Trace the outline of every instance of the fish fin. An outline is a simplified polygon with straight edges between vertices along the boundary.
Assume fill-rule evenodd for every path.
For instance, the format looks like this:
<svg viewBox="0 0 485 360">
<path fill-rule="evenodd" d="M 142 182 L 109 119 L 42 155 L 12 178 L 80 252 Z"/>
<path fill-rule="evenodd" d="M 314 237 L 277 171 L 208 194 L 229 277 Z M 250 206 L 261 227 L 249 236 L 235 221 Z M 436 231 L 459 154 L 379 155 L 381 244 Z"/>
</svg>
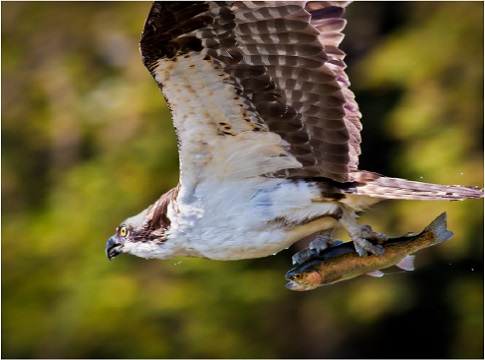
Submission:
<svg viewBox="0 0 485 360">
<path fill-rule="evenodd" d="M 384 273 L 382 271 L 378 270 L 374 270 L 372 271 L 368 272 L 365 274 L 373 277 L 383 277 L 384 275 Z"/>
<path fill-rule="evenodd" d="M 425 231 L 431 231 L 436 239 L 432 242 L 432 246 L 437 244 L 442 243 L 448 240 L 454 235 L 453 232 L 447 230 L 447 218 L 446 211 L 440 215 L 430 224 L 425 228 Z"/>
<path fill-rule="evenodd" d="M 396 264 L 396 266 L 404 270 L 409 271 L 413 271 L 414 269 L 414 263 L 415 255 L 407 255 Z"/>
</svg>

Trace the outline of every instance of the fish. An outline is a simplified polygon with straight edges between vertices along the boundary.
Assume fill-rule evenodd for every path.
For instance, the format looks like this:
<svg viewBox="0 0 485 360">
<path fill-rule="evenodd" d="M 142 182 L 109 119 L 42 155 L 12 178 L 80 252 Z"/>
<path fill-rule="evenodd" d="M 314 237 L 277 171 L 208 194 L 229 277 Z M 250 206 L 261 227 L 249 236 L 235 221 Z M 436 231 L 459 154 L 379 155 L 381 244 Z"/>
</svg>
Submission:
<svg viewBox="0 0 485 360">
<path fill-rule="evenodd" d="M 414 264 L 415 252 L 447 241 L 453 236 L 452 232 L 447 230 L 447 213 L 443 213 L 434 220 L 419 234 L 409 233 L 397 238 L 390 238 L 381 244 L 384 249 L 384 253 L 380 255 L 370 254 L 366 256 L 360 256 L 356 251 L 352 241 L 329 247 L 288 271 L 284 278 L 291 281 L 285 285 L 289 290 L 302 291 L 311 290 L 324 285 L 332 284 L 337 282 L 354 278 L 361 275 L 366 274 L 379 278 L 385 274 L 380 270 L 395 266 L 407 271 L 414 271 Z"/>
</svg>

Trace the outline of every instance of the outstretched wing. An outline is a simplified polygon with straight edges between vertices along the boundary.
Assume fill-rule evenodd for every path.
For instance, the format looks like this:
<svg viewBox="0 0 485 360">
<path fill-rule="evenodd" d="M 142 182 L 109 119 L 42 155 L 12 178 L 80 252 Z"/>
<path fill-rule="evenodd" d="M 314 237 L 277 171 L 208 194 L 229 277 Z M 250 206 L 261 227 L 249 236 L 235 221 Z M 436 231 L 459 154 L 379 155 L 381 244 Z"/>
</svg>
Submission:
<svg viewBox="0 0 485 360">
<path fill-rule="evenodd" d="M 343 52 L 338 49 L 345 23 L 341 18 L 345 2 L 296 2 L 195 2 L 154 2 L 146 21 L 140 44 L 143 61 L 159 85 L 170 107 L 178 137 L 182 180 L 195 183 L 211 176 L 243 178 L 258 175 L 296 177 L 324 177 L 343 182 L 349 180 L 349 171 L 357 169 L 357 158 L 360 152 L 360 115 L 344 71 Z"/>
</svg>

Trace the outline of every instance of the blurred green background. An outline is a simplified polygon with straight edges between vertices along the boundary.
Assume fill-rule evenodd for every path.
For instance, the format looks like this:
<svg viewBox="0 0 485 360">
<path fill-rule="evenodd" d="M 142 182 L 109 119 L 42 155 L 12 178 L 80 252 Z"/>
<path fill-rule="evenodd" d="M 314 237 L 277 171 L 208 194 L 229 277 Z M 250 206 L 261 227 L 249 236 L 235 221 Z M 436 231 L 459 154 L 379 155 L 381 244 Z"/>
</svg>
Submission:
<svg viewBox="0 0 485 360">
<path fill-rule="evenodd" d="M 323 358 L 361 357 L 408 358 L 483 358 L 483 201 L 445 202 L 390 201 L 379 204 L 362 216 L 362 221 L 391 236 L 420 230 L 443 211 L 447 211 L 454 238 L 447 243 L 418 253 L 415 272 L 402 274 L 397 271 L 380 279 L 363 277 L 308 292 L 286 291 L 284 275 L 290 267 L 294 248 L 269 258 L 224 263 L 200 259 L 146 260 L 124 255 L 109 263 L 104 254 L 105 243 L 121 220 L 141 210 L 178 182 L 176 141 L 167 109 L 155 84 L 139 58 L 137 41 L 150 6 L 148 2 L 2 2 L 2 356 L 8 358 L 110 358 L 190 357 Z M 483 2 L 356 2 L 349 7 L 346 17 L 349 21 L 344 42 L 352 85 L 364 116 L 362 168 L 400 177 L 431 182 L 483 186 Z"/>
</svg>

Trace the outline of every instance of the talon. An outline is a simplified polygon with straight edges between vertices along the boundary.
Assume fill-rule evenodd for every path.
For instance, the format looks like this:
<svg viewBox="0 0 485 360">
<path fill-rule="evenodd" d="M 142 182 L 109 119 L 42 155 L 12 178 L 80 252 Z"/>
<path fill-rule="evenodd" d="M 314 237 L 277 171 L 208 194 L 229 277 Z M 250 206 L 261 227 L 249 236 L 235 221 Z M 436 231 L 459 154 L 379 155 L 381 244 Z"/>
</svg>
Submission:
<svg viewBox="0 0 485 360">
<path fill-rule="evenodd" d="M 332 229 L 323 231 L 318 234 L 315 240 L 309 243 L 309 247 L 297 253 L 292 256 L 292 264 L 295 266 L 299 265 L 314 257 L 318 257 L 327 248 L 339 245 L 343 243 L 343 241 L 331 238 Z"/>
<path fill-rule="evenodd" d="M 292 256 L 292 265 L 295 266 L 299 265 L 303 263 L 311 258 L 315 255 L 311 249 L 307 248 L 305 249 L 300 251 L 296 253 Z"/>
<path fill-rule="evenodd" d="M 356 252 L 361 256 L 365 256 L 368 252 L 376 255 L 382 255 L 384 252 L 384 248 L 381 244 L 389 239 L 387 236 L 383 234 L 375 232 L 372 229 L 369 225 L 363 225 L 358 227 L 358 231 L 350 235 L 354 245 Z M 374 244 L 369 241 L 370 239 L 377 241 L 379 244 Z"/>
<path fill-rule="evenodd" d="M 354 241 L 354 247 L 358 255 L 362 257 L 367 255 L 367 251 L 361 246 L 357 243 L 359 242 Z"/>
<path fill-rule="evenodd" d="M 381 244 L 389 239 L 385 234 L 380 233 L 373 231 L 371 227 L 368 225 L 362 225 L 361 227 L 360 225 L 361 236 L 365 239 L 371 239 L 375 240 L 380 244 Z"/>
<path fill-rule="evenodd" d="M 317 238 L 317 239 L 310 242 L 309 247 L 310 251 L 315 255 L 317 256 L 321 254 L 320 253 L 329 247 L 328 241 L 327 239 Z"/>
<path fill-rule="evenodd" d="M 314 240 L 309 244 L 309 248 L 316 256 L 320 255 L 320 253 L 329 247 L 333 246 L 334 242 L 334 241 L 331 236 L 333 231 L 333 229 L 327 229 L 329 230 L 319 232 L 315 240 Z"/>
<path fill-rule="evenodd" d="M 339 245 L 343 243 L 343 241 L 337 239 L 333 239 L 329 237 L 323 237 L 318 237 L 313 241 L 309 243 L 309 248 L 314 254 L 318 256 L 322 252 L 328 248 Z"/>
<path fill-rule="evenodd" d="M 355 213 L 351 212 L 344 212 L 340 221 L 342 225 L 346 228 L 354 245 L 356 251 L 360 256 L 364 256 L 370 253 L 377 255 L 381 255 L 384 253 L 384 249 L 382 243 L 388 240 L 387 236 L 383 234 L 375 232 L 372 229 L 369 225 L 358 225 L 355 219 Z M 379 244 L 373 244 L 368 240 L 375 240 Z"/>
<path fill-rule="evenodd" d="M 378 244 L 374 245 L 369 241 L 363 238 L 358 238 L 360 239 L 355 239 L 353 240 L 355 249 L 359 256 L 364 256 L 368 254 L 366 253 L 371 253 L 377 255 L 382 255 L 384 252 L 384 248 L 383 246 Z"/>
</svg>

